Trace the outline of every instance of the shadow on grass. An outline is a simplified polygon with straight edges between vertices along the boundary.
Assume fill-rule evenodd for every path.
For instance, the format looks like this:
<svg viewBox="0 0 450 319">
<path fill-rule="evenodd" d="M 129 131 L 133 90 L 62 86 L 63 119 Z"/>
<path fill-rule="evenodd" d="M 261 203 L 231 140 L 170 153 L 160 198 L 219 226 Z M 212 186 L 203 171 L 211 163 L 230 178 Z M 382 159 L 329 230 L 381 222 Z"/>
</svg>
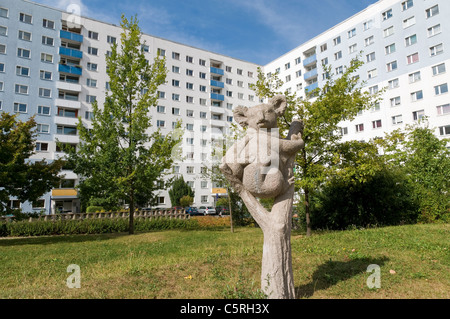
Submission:
<svg viewBox="0 0 450 319">
<path fill-rule="evenodd" d="M 313 296 L 316 291 L 326 289 L 338 283 L 349 279 L 355 276 L 366 272 L 369 265 L 374 264 L 381 266 L 390 259 L 384 256 L 377 258 L 359 258 L 348 261 L 334 261 L 330 260 L 321 265 L 315 270 L 310 283 L 300 286 L 295 288 L 297 298 L 307 298 Z M 371 273 L 367 273 L 368 277 Z"/>
</svg>

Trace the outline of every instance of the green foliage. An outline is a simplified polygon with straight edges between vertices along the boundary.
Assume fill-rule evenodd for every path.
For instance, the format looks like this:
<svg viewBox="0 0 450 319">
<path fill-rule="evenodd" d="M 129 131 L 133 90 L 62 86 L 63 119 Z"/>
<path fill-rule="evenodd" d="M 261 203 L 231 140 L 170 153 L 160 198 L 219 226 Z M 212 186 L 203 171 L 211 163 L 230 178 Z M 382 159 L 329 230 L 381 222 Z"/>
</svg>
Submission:
<svg viewBox="0 0 450 319">
<path fill-rule="evenodd" d="M 36 123 L 33 116 L 26 122 L 18 121 L 17 116 L 2 112 L 0 119 L 0 213 L 10 213 L 11 209 L 8 206 L 11 197 L 15 197 L 22 202 L 28 201 L 34 202 L 60 182 L 60 178 L 58 175 L 61 170 L 63 164 L 62 160 L 55 160 L 48 164 L 45 160 L 32 162 L 27 159 L 34 154 L 36 135 Z"/>
<path fill-rule="evenodd" d="M 152 63 L 148 62 L 142 49 L 141 32 L 136 18 L 128 19 L 122 16 L 121 26 L 122 30 L 120 44 L 114 43 L 111 48 L 111 55 L 106 57 L 107 71 L 109 78 L 110 90 L 105 93 L 105 103 L 100 107 L 97 102 L 93 103 L 93 114 L 92 129 L 85 128 L 80 118 L 78 126 L 80 134 L 80 144 L 77 151 L 69 150 L 69 157 L 74 166 L 74 172 L 80 176 L 79 193 L 85 207 L 93 199 L 97 199 L 97 203 L 109 210 L 120 206 L 124 203 L 128 203 L 131 211 L 137 206 L 157 205 L 157 189 L 165 188 L 167 183 L 166 176 L 173 163 L 172 149 L 179 141 L 179 136 L 173 132 L 163 136 L 159 130 L 149 133 L 152 126 L 149 109 L 157 105 L 157 88 L 165 82 L 167 71 L 164 58 L 156 57 Z M 130 232 L 133 232 L 132 214 L 130 216 Z"/>
<path fill-rule="evenodd" d="M 188 195 L 186 195 L 180 198 L 180 206 L 185 207 L 191 206 L 194 200 L 194 198 Z"/>
<path fill-rule="evenodd" d="M 376 140 L 377 144 L 383 149 L 387 161 L 393 166 L 400 167 L 408 179 L 412 186 L 412 194 L 417 202 L 420 210 L 419 222 L 432 222 L 437 221 L 450 222 L 450 151 L 447 147 L 448 139 L 440 139 L 436 137 L 432 129 L 428 128 L 428 123 L 424 122 L 416 125 L 408 125 L 405 130 L 398 130 L 386 135 L 384 139 Z"/>
<path fill-rule="evenodd" d="M 363 181 L 334 178 L 330 180 L 316 196 L 312 210 L 311 224 L 314 229 L 332 229 L 337 230 L 346 229 L 351 226 L 359 227 L 397 225 L 405 223 L 412 223 L 416 221 L 418 212 L 417 206 L 412 195 L 412 187 L 401 170 L 385 167 L 384 169 L 377 171 L 375 175 Z"/>
<path fill-rule="evenodd" d="M 181 175 L 173 181 L 172 186 L 172 188 L 168 191 L 172 206 L 172 207 L 177 206 L 190 206 L 188 205 L 182 205 L 180 201 L 184 196 L 189 196 L 187 197 L 193 198 L 194 196 L 194 192 L 190 186 L 185 182 L 183 176 Z"/>
<path fill-rule="evenodd" d="M 100 206 L 90 206 L 86 208 L 86 213 L 94 213 L 104 211 L 104 208 Z"/>
</svg>

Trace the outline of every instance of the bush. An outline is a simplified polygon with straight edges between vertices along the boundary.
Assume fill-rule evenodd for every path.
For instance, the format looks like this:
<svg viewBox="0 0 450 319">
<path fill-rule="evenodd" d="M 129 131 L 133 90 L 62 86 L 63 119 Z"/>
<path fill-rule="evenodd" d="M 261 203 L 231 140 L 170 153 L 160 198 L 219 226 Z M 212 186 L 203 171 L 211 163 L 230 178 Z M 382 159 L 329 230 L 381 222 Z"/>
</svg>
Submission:
<svg viewBox="0 0 450 319">
<path fill-rule="evenodd" d="M 101 206 L 90 206 L 86 208 L 86 213 L 94 213 L 104 211 L 104 208 Z"/>
</svg>

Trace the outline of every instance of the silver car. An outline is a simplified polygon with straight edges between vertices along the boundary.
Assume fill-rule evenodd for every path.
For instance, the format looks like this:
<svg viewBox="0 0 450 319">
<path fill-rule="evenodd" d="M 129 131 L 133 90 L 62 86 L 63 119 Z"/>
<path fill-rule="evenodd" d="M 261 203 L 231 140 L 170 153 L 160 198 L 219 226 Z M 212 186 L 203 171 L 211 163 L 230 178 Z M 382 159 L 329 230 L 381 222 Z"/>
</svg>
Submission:
<svg viewBox="0 0 450 319">
<path fill-rule="evenodd" d="M 199 213 L 200 213 L 204 215 L 215 215 L 216 213 L 216 211 L 214 207 L 210 206 L 202 206 L 198 208 Z"/>
</svg>

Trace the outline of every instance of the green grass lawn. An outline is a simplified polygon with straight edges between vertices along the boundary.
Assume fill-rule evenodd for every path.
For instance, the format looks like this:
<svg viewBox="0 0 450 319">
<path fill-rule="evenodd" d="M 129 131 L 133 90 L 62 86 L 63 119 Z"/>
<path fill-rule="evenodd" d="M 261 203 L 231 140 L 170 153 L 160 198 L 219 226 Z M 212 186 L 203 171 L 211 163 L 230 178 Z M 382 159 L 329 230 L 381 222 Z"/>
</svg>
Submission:
<svg viewBox="0 0 450 319">
<path fill-rule="evenodd" d="M 0 238 L 0 298 L 259 298 L 262 233 L 259 228 L 237 228 L 234 234 L 229 229 L 210 231 L 168 231 L 141 233 L 131 236 L 127 234 L 86 235 L 24 238 Z M 442 225 L 416 225 L 336 232 L 317 233 L 308 238 L 299 233 L 293 233 L 292 239 L 293 261 L 295 284 L 299 298 L 450 298 L 450 224 Z M 81 289 L 66 287 L 67 268 L 71 264 L 78 264 L 81 270 Z M 378 264 L 381 269 L 381 289 L 368 288 L 366 283 L 370 274 L 366 270 L 369 264 Z"/>
</svg>

